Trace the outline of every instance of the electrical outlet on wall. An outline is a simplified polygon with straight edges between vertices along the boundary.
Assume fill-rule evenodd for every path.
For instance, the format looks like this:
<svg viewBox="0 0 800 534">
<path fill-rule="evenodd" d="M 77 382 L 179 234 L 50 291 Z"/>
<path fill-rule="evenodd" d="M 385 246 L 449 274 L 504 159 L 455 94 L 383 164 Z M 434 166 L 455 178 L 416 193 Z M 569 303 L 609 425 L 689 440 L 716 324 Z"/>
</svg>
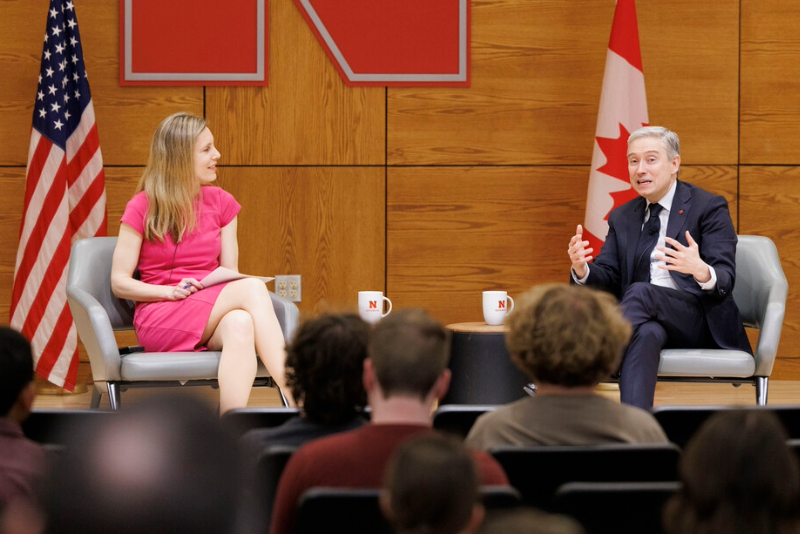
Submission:
<svg viewBox="0 0 800 534">
<path fill-rule="evenodd" d="M 301 302 L 301 275 L 276 275 L 275 280 L 276 294 L 289 300 L 295 302 Z"/>
</svg>

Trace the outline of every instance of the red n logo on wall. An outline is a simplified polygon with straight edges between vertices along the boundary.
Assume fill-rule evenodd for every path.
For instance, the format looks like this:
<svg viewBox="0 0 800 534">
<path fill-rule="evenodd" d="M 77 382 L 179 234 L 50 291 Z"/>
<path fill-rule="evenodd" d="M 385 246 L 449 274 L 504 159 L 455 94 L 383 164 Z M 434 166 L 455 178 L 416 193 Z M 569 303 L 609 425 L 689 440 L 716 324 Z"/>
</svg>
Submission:
<svg viewBox="0 0 800 534">
<path fill-rule="evenodd" d="M 469 86 L 470 42 L 470 0 L 294 0 L 320 43 L 348 86 Z"/>
<path fill-rule="evenodd" d="M 470 0 L 293 0 L 347 86 L 470 86 Z M 120 7 L 120 85 L 267 85 L 268 63 L 268 0 L 198 0 L 175 2 L 160 0 L 118 0 Z M 214 42 L 211 53 L 197 54 L 197 28 L 205 27 L 209 20 L 213 21 Z"/>
</svg>

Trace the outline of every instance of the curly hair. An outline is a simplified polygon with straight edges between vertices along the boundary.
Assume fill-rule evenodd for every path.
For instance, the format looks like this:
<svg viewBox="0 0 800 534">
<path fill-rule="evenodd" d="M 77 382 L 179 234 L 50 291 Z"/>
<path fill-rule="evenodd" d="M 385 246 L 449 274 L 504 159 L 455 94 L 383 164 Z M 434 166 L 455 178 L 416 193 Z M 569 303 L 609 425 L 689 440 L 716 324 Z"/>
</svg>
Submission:
<svg viewBox="0 0 800 534">
<path fill-rule="evenodd" d="M 296 400 L 302 407 L 307 418 L 314 422 L 326 425 L 336 425 L 347 421 L 363 410 L 367 403 L 366 394 L 362 383 L 363 363 L 366 357 L 370 327 L 356 314 L 333 315 L 322 316 L 306 321 L 299 327 L 287 350 L 286 371 L 287 384 Z"/>
<path fill-rule="evenodd" d="M 786 534 L 800 531 L 800 471 L 797 458 L 786 444 L 787 434 L 776 415 L 766 410 L 747 409 L 743 410 L 724 410 L 713 415 L 701 428 L 687 445 L 680 464 L 680 475 L 683 483 L 680 492 L 669 500 L 664 509 L 664 530 L 671 534 L 739 534 L 761 532 Z"/>
<path fill-rule="evenodd" d="M 585 287 L 560 284 L 549 284 L 535 287 L 518 297 L 515 310 L 505 319 L 509 330 L 506 339 L 506 345 L 515 364 L 535 381 L 568 387 L 590 386 L 609 376 L 616 366 L 631 335 L 631 326 L 622 316 L 615 299 L 610 294 Z"/>
</svg>

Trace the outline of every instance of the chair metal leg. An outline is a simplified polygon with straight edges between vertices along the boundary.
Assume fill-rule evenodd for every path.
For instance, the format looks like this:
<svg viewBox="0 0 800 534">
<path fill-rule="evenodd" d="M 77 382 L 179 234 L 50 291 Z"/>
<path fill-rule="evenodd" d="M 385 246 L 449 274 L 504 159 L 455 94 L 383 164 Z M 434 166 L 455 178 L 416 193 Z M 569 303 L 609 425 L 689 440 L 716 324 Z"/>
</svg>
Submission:
<svg viewBox="0 0 800 534">
<path fill-rule="evenodd" d="M 120 388 L 118 384 L 110 382 L 108 382 L 107 386 L 111 408 L 111 409 L 115 411 L 120 409 L 121 402 L 120 395 Z"/>
<path fill-rule="evenodd" d="M 768 377 L 756 377 L 756 381 L 755 385 L 756 389 L 756 399 L 757 405 L 762 406 L 767 406 L 768 390 Z"/>
<path fill-rule="evenodd" d="M 98 409 L 101 401 L 102 393 L 98 387 L 94 384 L 93 388 L 90 406 L 91 409 Z"/>
<path fill-rule="evenodd" d="M 279 394 L 282 404 L 285 408 L 289 406 L 288 401 L 283 392 L 277 385 L 275 386 Z"/>
</svg>

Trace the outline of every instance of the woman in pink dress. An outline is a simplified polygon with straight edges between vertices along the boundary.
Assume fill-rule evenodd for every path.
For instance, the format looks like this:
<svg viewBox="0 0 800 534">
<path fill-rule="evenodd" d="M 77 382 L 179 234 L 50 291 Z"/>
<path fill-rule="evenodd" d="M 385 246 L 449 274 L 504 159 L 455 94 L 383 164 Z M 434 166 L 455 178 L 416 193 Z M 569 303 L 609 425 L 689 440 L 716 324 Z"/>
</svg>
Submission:
<svg viewBox="0 0 800 534">
<path fill-rule="evenodd" d="M 284 379 L 284 339 L 265 284 L 258 279 L 248 278 L 204 288 L 199 281 L 219 266 L 238 272 L 237 215 L 241 207 L 228 192 L 209 184 L 216 180 L 216 166 L 220 156 L 204 119 L 185 113 L 177 113 L 162 121 L 153 137 L 147 166 L 137 188 L 137 193 L 126 206 L 113 259 L 111 278 L 113 292 L 117 297 L 136 301 L 134 324 L 139 342 L 148 351 L 181 351 L 222 350 L 218 373 L 221 412 L 246 406 L 257 369 L 256 352 L 276 383 L 291 401 Z M 139 280 L 133 277 L 136 268 L 139 272 Z"/>
</svg>

